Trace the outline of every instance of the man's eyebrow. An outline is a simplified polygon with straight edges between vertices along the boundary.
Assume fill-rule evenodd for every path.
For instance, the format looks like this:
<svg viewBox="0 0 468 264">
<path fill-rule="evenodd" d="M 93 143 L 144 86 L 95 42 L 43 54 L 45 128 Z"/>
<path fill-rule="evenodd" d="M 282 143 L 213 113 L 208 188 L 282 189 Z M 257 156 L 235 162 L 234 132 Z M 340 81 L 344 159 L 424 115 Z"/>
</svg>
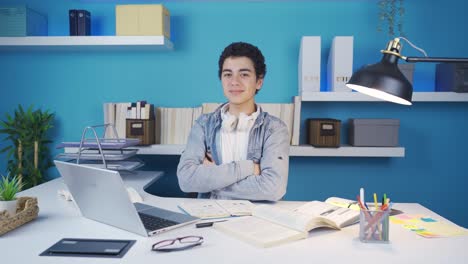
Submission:
<svg viewBox="0 0 468 264">
<path fill-rule="evenodd" d="M 238 72 L 252 72 L 252 70 L 247 68 L 243 68 L 238 70 L 240 71 Z M 234 70 L 228 69 L 223 69 L 222 72 L 231 72 Z"/>
</svg>

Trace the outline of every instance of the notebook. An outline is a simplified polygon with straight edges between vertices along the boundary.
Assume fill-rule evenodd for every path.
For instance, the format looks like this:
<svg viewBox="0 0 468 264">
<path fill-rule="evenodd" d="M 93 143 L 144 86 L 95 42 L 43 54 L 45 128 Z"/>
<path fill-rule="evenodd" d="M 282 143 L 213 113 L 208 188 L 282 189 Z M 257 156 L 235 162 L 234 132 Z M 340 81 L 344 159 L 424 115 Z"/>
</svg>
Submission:
<svg viewBox="0 0 468 264">
<path fill-rule="evenodd" d="M 194 200 L 192 201 L 187 201 L 179 204 L 179 208 L 188 214 L 202 219 L 219 218 L 234 216 L 243 216 L 252 214 L 252 210 L 255 205 L 247 200 Z"/>
<path fill-rule="evenodd" d="M 82 257 L 122 258 L 131 247 L 132 247 L 136 240 L 120 240 L 96 239 L 64 238 L 59 241 L 40 254 L 40 256 L 49 256 Z"/>
</svg>

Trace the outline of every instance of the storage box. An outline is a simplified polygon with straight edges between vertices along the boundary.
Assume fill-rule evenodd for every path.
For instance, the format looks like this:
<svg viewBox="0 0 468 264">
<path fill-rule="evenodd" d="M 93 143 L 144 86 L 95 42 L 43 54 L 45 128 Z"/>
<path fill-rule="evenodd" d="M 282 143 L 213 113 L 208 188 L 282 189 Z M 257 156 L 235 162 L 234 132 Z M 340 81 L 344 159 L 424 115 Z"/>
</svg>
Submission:
<svg viewBox="0 0 468 264">
<path fill-rule="evenodd" d="M 447 92 L 468 93 L 468 63 L 440 63 L 436 65 L 435 91 L 440 92 Z"/>
<path fill-rule="evenodd" d="M 394 147 L 398 146 L 399 136 L 399 119 L 349 119 L 349 144 L 353 146 L 385 147 Z"/>
<path fill-rule="evenodd" d="M 161 4 L 147 4 L 145 5 L 116 5 L 116 35 L 121 36 L 164 36 L 170 39 L 170 15 L 168 10 Z"/>
<path fill-rule="evenodd" d="M 140 145 L 150 145 L 155 143 L 155 124 L 154 119 L 143 120 L 141 119 L 126 119 L 126 138 L 136 138 L 140 139 Z"/>
<path fill-rule="evenodd" d="M 20 5 L 18 6 L 0 7 L 0 36 L 3 37 L 33 36 L 47 36 L 48 33 L 47 28 L 47 18 L 46 16 L 26 7 L 25 5 Z"/>
<path fill-rule="evenodd" d="M 340 129 L 341 121 L 336 119 L 325 119 L 316 118 L 307 120 L 308 126 L 308 144 L 312 145 L 316 147 L 332 147 L 336 148 L 340 146 Z"/>
</svg>

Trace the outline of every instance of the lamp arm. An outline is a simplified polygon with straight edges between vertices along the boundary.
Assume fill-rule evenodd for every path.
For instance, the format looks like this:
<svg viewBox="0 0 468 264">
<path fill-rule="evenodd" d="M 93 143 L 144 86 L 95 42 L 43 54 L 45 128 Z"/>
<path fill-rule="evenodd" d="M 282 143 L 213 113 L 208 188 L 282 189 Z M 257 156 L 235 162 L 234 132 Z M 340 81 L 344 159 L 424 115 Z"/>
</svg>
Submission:
<svg viewBox="0 0 468 264">
<path fill-rule="evenodd" d="M 438 62 L 457 63 L 468 63 L 468 58 L 457 58 L 437 57 L 403 57 L 402 55 L 401 59 L 402 57 L 405 61 L 414 63 L 419 62 Z"/>
</svg>

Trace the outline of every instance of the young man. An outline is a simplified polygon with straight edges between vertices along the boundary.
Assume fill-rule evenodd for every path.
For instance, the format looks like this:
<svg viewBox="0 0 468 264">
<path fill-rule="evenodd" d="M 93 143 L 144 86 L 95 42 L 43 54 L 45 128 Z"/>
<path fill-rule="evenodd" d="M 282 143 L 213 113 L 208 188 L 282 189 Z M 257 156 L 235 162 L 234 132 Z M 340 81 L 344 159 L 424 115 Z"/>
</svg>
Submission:
<svg viewBox="0 0 468 264">
<path fill-rule="evenodd" d="M 288 176 L 289 154 L 289 136 L 287 126 L 278 118 L 274 117 L 263 111 L 255 102 L 255 94 L 261 89 L 266 72 L 266 67 L 262 53 L 257 47 L 247 43 L 238 42 L 231 44 L 225 48 L 219 59 L 219 77 L 222 83 L 224 94 L 228 101 L 212 113 L 203 115 L 198 119 L 191 131 L 185 150 L 182 154 L 177 170 L 177 174 L 181 190 L 185 192 L 198 192 L 200 198 L 224 199 L 240 199 L 276 201 L 282 198 L 286 191 Z"/>
</svg>

